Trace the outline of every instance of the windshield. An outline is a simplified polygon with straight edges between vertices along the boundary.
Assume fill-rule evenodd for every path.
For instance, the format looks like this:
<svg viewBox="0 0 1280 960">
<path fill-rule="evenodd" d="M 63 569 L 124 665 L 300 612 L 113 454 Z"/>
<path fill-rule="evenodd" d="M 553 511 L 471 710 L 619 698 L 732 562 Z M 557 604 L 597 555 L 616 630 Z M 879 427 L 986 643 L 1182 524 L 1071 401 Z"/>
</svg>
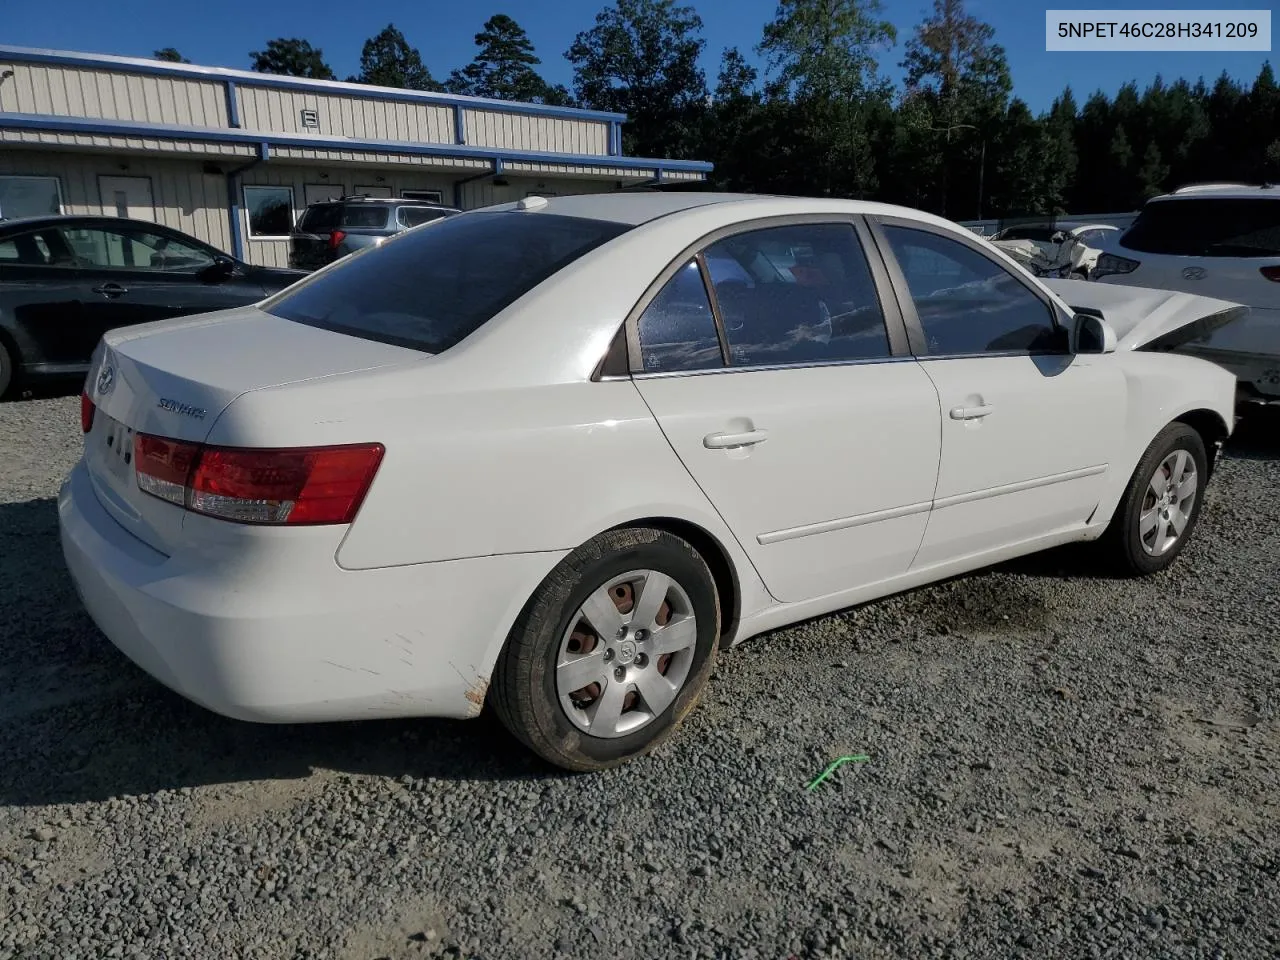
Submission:
<svg viewBox="0 0 1280 960">
<path fill-rule="evenodd" d="M 1121 241 L 1124 247 L 1140 252 L 1185 256 L 1234 257 L 1280 257 L 1280 199 L 1254 198 L 1202 198 L 1153 201 L 1147 204 Z"/>
<path fill-rule="evenodd" d="M 273 315 L 315 327 L 435 353 L 442 352 L 465 338 L 511 303 L 572 262 L 629 229 L 629 225 L 548 214 L 505 211 L 449 217 L 425 230 L 407 232 L 380 247 L 355 256 L 290 288 L 263 307 Z"/>
</svg>

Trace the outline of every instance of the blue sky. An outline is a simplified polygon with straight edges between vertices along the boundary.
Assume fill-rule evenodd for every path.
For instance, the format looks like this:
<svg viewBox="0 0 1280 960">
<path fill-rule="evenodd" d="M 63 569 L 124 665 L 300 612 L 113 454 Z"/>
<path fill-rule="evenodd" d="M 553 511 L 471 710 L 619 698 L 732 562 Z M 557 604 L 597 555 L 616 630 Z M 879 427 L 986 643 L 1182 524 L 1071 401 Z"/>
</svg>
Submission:
<svg viewBox="0 0 1280 960">
<path fill-rule="evenodd" d="M 387 0 L 365 4 L 341 0 L 216 0 L 204 3 L 174 3 L 170 0 L 0 0 L 5 8 L 0 43 L 149 57 L 156 47 L 174 46 L 195 63 L 248 68 L 248 53 L 277 36 L 300 36 L 319 46 L 340 78 L 357 71 L 362 42 L 392 21 L 421 52 L 437 79 L 469 61 L 474 51 L 472 37 L 491 13 L 504 12 L 524 25 L 544 62 L 543 74 L 550 81 L 571 84 L 571 69 L 562 56 L 578 31 L 589 27 L 605 0 L 495 0 L 491 3 L 408 0 Z M 1214 80 L 1223 70 L 1250 84 L 1271 53 L 1045 53 L 1045 8 L 1107 7 L 1103 2 L 1035 4 L 1024 0 L 969 0 L 969 10 L 993 25 L 1008 54 L 1016 92 L 1037 112 L 1046 108 L 1069 81 L 1080 102 L 1096 88 L 1112 94 L 1126 81 L 1137 80 L 1141 88 L 1159 72 L 1167 81 L 1181 76 Z M 693 4 L 704 21 L 708 82 L 713 85 L 720 52 L 734 44 L 752 55 L 762 27 L 774 14 L 777 0 L 697 0 Z M 932 7 L 931 0 L 886 0 L 885 14 L 899 29 L 899 46 L 881 59 L 886 70 L 897 79 L 903 43 Z M 1203 0 L 1178 6 L 1189 9 L 1267 8 L 1273 0 Z"/>
</svg>

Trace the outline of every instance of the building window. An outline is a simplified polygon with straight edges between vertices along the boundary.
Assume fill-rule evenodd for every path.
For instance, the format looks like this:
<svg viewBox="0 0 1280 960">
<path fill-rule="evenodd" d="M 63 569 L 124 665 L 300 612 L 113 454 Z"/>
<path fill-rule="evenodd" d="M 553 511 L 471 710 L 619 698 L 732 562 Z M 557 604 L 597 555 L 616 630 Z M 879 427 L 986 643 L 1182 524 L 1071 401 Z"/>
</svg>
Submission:
<svg viewBox="0 0 1280 960">
<path fill-rule="evenodd" d="M 62 213 L 62 206 L 59 179 L 52 177 L 0 176 L 0 220 Z"/>
<path fill-rule="evenodd" d="M 293 189 L 286 186 L 247 186 L 243 187 L 244 203 L 248 218 L 249 236 L 253 238 L 288 238 L 293 226 Z"/>
<path fill-rule="evenodd" d="M 439 190 L 402 190 L 401 195 L 403 199 L 417 200 L 440 204 L 443 202 L 443 193 Z"/>
</svg>

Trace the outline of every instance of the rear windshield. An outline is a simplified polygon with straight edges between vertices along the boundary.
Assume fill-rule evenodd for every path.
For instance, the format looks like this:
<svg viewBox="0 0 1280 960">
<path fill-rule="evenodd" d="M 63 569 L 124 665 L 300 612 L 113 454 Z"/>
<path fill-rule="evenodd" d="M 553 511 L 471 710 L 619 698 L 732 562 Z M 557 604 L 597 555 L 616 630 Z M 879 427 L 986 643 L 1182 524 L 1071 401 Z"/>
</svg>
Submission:
<svg viewBox="0 0 1280 960">
<path fill-rule="evenodd" d="M 1254 198 L 1196 198 L 1156 201 L 1148 203 L 1123 238 L 1122 245 L 1138 252 L 1186 256 L 1229 257 L 1280 257 L 1280 199 Z"/>
<path fill-rule="evenodd" d="M 442 352 L 465 338 L 511 303 L 578 258 L 630 228 L 623 224 L 547 214 L 506 211 L 449 217 L 428 229 L 406 232 L 383 246 L 360 253 L 294 286 L 264 306 L 268 313 L 307 325 L 433 353 Z"/>
<path fill-rule="evenodd" d="M 300 230 L 312 233 L 322 233 L 342 228 L 381 228 L 386 226 L 389 207 L 381 205 L 373 206 L 356 206 L 335 203 L 331 204 L 318 204 L 307 208 L 298 224 Z"/>
</svg>

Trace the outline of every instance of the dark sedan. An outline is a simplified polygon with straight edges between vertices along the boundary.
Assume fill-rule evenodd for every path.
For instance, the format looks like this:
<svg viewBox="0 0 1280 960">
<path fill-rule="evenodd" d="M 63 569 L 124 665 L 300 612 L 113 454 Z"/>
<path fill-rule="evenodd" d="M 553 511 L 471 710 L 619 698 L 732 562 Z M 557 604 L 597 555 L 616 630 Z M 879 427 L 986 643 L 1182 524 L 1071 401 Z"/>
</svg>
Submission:
<svg viewBox="0 0 1280 960">
<path fill-rule="evenodd" d="M 50 216 L 0 221 L 0 398 L 20 383 L 82 375 L 88 368 L 91 354 L 103 333 L 111 328 L 254 303 L 306 276 L 305 272 L 248 265 L 196 239 L 159 224 L 114 217 Z"/>
</svg>

